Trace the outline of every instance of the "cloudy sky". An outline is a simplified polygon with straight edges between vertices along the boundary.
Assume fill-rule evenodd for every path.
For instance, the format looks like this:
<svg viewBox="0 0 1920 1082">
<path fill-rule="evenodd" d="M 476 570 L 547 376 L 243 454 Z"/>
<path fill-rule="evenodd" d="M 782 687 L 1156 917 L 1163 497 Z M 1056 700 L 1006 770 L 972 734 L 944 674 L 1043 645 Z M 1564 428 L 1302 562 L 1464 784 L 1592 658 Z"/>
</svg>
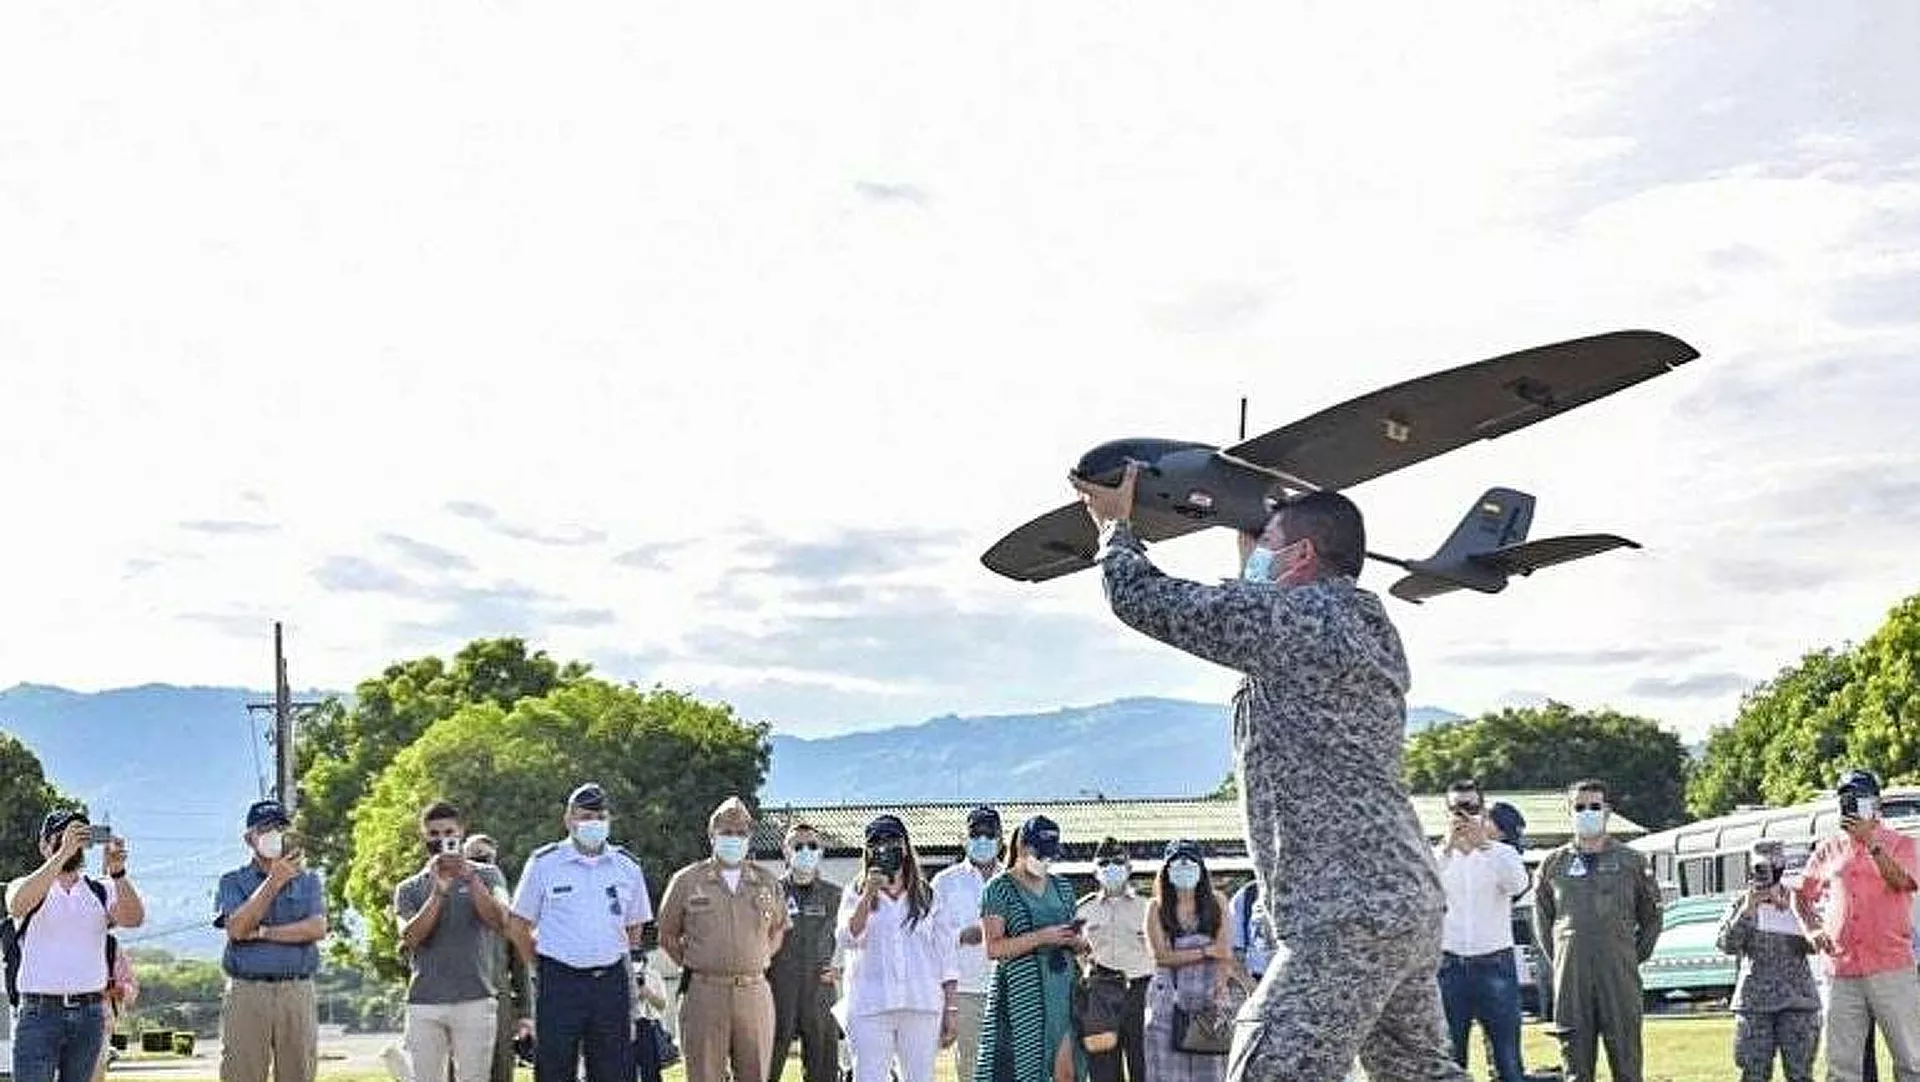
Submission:
<svg viewBox="0 0 1920 1082">
<path fill-rule="evenodd" d="M 1864 637 L 1920 580 L 1910 557 L 1920 518 L 1920 120 L 1920 6 L 1876 4 L 1155 5 L 9 4 L 0 15 L 0 438 L 9 517 L 0 546 L 0 684 L 265 683 L 273 619 L 287 622 L 296 684 L 345 688 L 393 659 L 511 633 L 621 678 L 696 689 L 798 734 L 1153 694 L 1222 698 L 1235 677 L 1119 629 L 1088 574 L 1031 587 L 993 577 L 977 558 L 999 533 L 1068 497 L 1062 472 L 1090 444 L 1129 434 L 1231 442 L 1243 394 L 1256 432 L 1387 383 L 1524 347 L 1629 326 L 1679 334 L 1704 358 L 1612 400 L 1356 488 L 1378 550 L 1421 555 L 1493 483 L 1536 493 L 1535 534 L 1616 529 L 1647 546 L 1518 582 L 1505 594 L 1394 606 L 1416 670 L 1414 702 L 1470 712 L 1546 696 L 1649 713 L 1692 735 L 1730 716 L 1743 690 L 1812 647 Z M 1155 550 L 1169 570 L 1206 578 L 1231 571 L 1232 538 L 1216 531 Z"/>
</svg>

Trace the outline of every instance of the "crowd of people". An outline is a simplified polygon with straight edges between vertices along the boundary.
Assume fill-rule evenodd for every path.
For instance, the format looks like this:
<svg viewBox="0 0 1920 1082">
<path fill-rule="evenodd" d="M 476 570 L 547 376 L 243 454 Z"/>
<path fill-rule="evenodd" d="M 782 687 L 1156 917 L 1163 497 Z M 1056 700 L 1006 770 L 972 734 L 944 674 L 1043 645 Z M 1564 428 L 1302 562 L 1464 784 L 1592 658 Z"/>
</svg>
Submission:
<svg viewBox="0 0 1920 1082">
<path fill-rule="evenodd" d="M 780 875 L 749 859 L 756 823 L 745 802 L 730 796 L 707 817 L 709 856 L 672 872 L 655 909 L 642 861 L 613 842 L 612 806 L 600 785 L 582 784 L 565 797 L 559 839 L 532 852 L 510 891 L 493 843 L 442 801 L 420 810 L 421 867 L 394 886 L 391 912 L 407 962 L 405 1082 L 509 1082 L 515 1058 L 532 1058 L 536 1082 L 656 1082 L 663 1063 L 678 1054 L 690 1082 L 778 1080 L 797 1040 L 804 1082 L 928 1082 L 946 1049 L 962 1082 L 1327 1082 L 1361 1066 L 1375 1082 L 1464 1080 L 1471 1025 L 1482 1025 L 1499 1082 L 1523 1080 L 1512 902 L 1530 889 L 1534 937 L 1546 961 L 1562 1082 L 1591 1082 L 1603 1046 L 1614 1082 L 1642 1082 L 1640 969 L 1661 933 L 1661 899 L 1647 859 L 1608 834 L 1609 788 L 1594 778 L 1568 786 L 1571 838 L 1526 872 L 1518 816 L 1463 780 L 1448 790 L 1449 827 L 1436 848 L 1423 832 L 1400 779 L 1409 667 L 1380 601 L 1355 583 L 1367 545 L 1359 510 L 1341 494 L 1315 491 L 1279 502 L 1265 530 L 1242 535 L 1239 577 L 1206 585 L 1160 573 L 1130 525 L 1135 467 L 1114 487 L 1075 481 L 1103 538 L 1103 585 L 1117 618 L 1146 635 L 1246 675 L 1234 701 L 1233 737 L 1252 882 L 1228 898 L 1197 843 L 1169 842 L 1146 897 L 1136 895 L 1129 851 L 1109 837 L 1095 849 L 1097 888 L 1080 898 L 1054 865 L 1064 851 L 1058 824 L 1037 815 L 1008 830 L 990 806 L 965 817 L 964 859 L 930 876 L 901 817 L 881 814 L 864 826 L 858 872 L 841 885 L 822 878 L 823 837 L 806 823 L 786 829 Z M 1726 915 L 1720 946 L 1740 958 L 1735 1056 L 1745 1082 L 1764 1080 L 1777 1057 L 1791 1080 L 1808 1078 L 1820 1042 L 1832 1082 L 1862 1080 L 1876 1029 L 1886 1038 L 1897 1082 L 1920 1082 L 1920 975 L 1914 953 L 1915 842 L 1882 821 L 1877 777 L 1853 770 L 1836 787 L 1843 832 L 1820 842 L 1790 890 L 1777 850 L 1756 849 L 1754 883 Z M 112 929 L 137 928 L 145 917 L 121 839 L 97 837 L 82 813 L 56 808 L 40 827 L 41 867 L 7 885 L 10 999 L 18 987 L 15 1082 L 80 1082 L 97 1072 L 115 995 Z M 221 1082 L 312 1082 L 317 1062 L 314 978 L 329 923 L 320 882 L 289 838 L 287 809 L 266 799 L 245 812 L 246 863 L 220 878 L 213 922 L 224 931 Z M 104 879 L 84 875 L 82 850 L 102 843 Z M 669 989 L 652 950 L 678 971 Z"/>
</svg>

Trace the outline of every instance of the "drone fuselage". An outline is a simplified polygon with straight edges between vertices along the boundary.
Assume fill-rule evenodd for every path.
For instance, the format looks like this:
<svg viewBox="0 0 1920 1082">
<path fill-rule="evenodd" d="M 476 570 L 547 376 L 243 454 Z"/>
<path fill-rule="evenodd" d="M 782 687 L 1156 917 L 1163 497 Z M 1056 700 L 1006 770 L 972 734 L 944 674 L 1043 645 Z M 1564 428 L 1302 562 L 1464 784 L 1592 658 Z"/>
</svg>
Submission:
<svg viewBox="0 0 1920 1082">
<path fill-rule="evenodd" d="M 1128 461 L 1141 463 L 1135 498 L 1136 512 L 1165 514 L 1199 523 L 1252 531 L 1262 530 L 1272 513 L 1272 499 L 1287 487 L 1276 474 L 1222 455 L 1218 447 L 1204 443 L 1161 439 L 1135 438 L 1106 442 L 1084 453 L 1074 471 L 1077 476 L 1096 483 L 1115 484 L 1121 479 Z"/>
</svg>

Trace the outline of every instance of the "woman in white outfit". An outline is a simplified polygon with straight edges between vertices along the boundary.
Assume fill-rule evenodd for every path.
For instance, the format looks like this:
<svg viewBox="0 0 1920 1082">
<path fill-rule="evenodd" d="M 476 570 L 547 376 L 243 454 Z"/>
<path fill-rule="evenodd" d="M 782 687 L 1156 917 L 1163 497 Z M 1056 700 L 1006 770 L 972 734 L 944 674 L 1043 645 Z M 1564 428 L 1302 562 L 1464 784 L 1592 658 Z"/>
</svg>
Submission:
<svg viewBox="0 0 1920 1082">
<path fill-rule="evenodd" d="M 847 884 L 840 907 L 836 940 L 845 950 L 845 1003 L 847 1041 L 855 1082 L 888 1082 L 890 1066 L 897 1062 L 900 1082 L 932 1082 L 938 1050 L 954 1042 L 957 1022 L 956 992 L 958 977 L 955 927 L 940 910 L 900 819 L 882 814 L 865 828 L 864 877 Z"/>
</svg>

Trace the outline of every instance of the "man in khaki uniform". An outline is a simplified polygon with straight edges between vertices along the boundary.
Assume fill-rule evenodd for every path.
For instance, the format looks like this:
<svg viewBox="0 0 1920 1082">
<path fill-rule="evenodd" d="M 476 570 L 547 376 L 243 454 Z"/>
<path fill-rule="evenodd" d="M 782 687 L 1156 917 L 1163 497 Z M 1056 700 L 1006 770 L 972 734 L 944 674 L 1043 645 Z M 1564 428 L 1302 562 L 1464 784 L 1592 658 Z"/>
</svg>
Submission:
<svg viewBox="0 0 1920 1082">
<path fill-rule="evenodd" d="M 776 1010 L 766 973 L 789 925 L 781 887 L 773 875 L 745 861 L 754 822 L 746 805 L 734 796 L 717 806 L 708 823 L 714 856 L 681 868 L 670 880 L 661 904 L 658 922 L 660 946 L 689 976 L 681 1013 L 681 1040 L 688 1082 L 724 1082 L 729 1064 L 734 1082 L 762 1082 L 769 1076 Z"/>
</svg>

